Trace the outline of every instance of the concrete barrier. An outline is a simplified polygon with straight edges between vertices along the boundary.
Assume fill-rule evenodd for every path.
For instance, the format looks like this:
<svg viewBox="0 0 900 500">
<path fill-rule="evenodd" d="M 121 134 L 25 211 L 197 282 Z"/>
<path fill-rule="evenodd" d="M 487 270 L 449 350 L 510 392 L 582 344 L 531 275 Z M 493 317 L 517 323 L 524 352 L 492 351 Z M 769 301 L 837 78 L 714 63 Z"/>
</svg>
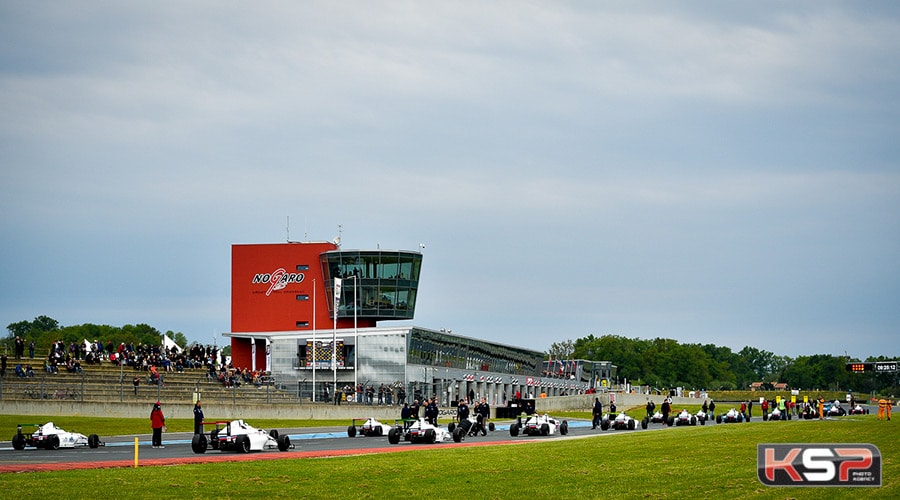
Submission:
<svg viewBox="0 0 900 500">
<path fill-rule="evenodd" d="M 384 422 L 390 422 L 400 417 L 401 407 L 371 406 L 352 404 L 335 405 L 322 403 L 284 404 L 250 404 L 214 402 L 203 401 L 204 415 L 209 419 L 280 419 L 345 420 L 373 417 Z M 3 402 L 0 413 L 11 415 L 60 416 L 84 416 L 128 418 L 148 418 L 154 401 L 138 402 L 112 402 L 49 400 L 13 400 Z M 552 414 L 559 411 L 591 411 L 595 398 L 600 398 L 606 411 L 609 407 L 609 393 L 551 397 L 536 399 L 537 412 Z M 644 408 L 649 397 L 655 400 L 658 409 L 664 396 L 633 394 L 615 394 L 617 409 Z M 193 419 L 193 403 L 169 403 L 162 401 L 162 409 L 168 418 Z M 683 398 L 673 398 L 673 411 L 681 406 L 702 404 L 703 399 Z M 453 413 L 454 408 L 441 408 L 443 419 L 448 412 Z M 496 408 L 492 406 L 492 416 Z"/>
<path fill-rule="evenodd" d="M 552 413 L 556 411 L 575 411 L 579 410 L 590 411 L 593 407 L 595 398 L 599 398 L 606 412 L 609 408 L 610 394 L 605 393 L 551 397 L 536 399 L 536 410 L 541 413 Z M 643 410 L 648 400 L 652 399 L 659 408 L 665 396 L 660 395 L 632 394 L 614 393 L 618 411 L 636 408 Z M 699 398 L 671 397 L 673 410 L 681 406 L 702 405 L 704 400 Z"/>
</svg>

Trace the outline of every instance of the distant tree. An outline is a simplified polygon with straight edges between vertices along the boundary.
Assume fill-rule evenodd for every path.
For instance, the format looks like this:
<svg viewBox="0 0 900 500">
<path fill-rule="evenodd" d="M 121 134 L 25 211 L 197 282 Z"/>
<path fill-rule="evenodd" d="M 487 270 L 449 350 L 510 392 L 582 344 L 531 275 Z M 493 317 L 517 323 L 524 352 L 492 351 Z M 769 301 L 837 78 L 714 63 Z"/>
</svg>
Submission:
<svg viewBox="0 0 900 500">
<path fill-rule="evenodd" d="M 574 341 L 569 339 L 559 342 L 555 342 L 551 344 L 548 354 L 553 360 L 566 360 L 573 359 L 572 356 L 574 352 Z"/>
<path fill-rule="evenodd" d="M 54 319 L 47 316 L 43 315 L 36 317 L 32 323 L 32 328 L 40 331 L 47 332 L 54 331 L 59 329 L 59 325 L 58 321 Z"/>
<path fill-rule="evenodd" d="M 188 340 L 183 333 L 179 332 L 173 333 L 170 329 L 166 334 L 181 347 L 186 348 L 189 344 Z"/>
<path fill-rule="evenodd" d="M 9 324 L 7 327 L 9 333 L 8 337 L 13 339 L 17 336 L 24 338 L 28 334 L 31 329 L 31 323 L 23 320 L 18 322 Z"/>
</svg>

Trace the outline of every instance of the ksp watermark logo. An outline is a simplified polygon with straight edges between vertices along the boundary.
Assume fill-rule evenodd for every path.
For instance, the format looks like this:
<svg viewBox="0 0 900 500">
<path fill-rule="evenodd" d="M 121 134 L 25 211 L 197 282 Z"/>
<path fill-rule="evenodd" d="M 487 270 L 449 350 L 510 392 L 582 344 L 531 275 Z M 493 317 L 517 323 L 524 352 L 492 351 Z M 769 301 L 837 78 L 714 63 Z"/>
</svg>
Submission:
<svg viewBox="0 0 900 500">
<path fill-rule="evenodd" d="M 770 486 L 854 486 L 877 487 L 882 485 L 882 458 L 878 448 L 870 444 L 758 444 L 758 478 L 764 484 Z"/>
</svg>

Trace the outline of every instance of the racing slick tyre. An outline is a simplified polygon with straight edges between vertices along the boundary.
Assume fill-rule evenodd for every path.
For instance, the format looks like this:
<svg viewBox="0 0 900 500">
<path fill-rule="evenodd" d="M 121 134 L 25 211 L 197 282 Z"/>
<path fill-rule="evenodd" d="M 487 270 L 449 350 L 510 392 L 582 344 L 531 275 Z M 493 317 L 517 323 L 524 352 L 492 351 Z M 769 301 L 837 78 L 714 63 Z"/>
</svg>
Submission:
<svg viewBox="0 0 900 500">
<path fill-rule="evenodd" d="M 510 426 L 510 434 L 513 438 L 514 437 L 518 436 L 519 432 L 519 427 L 516 423 L 512 423 Z"/>
<path fill-rule="evenodd" d="M 561 435 L 567 435 L 568 433 L 568 425 L 567 421 L 564 420 L 561 424 L 559 429 Z"/>
<path fill-rule="evenodd" d="M 47 448 L 50 449 L 54 450 L 58 450 L 60 446 L 60 442 L 59 437 L 58 435 L 53 435 L 48 437 Z"/>
<path fill-rule="evenodd" d="M 545 423 L 543 425 L 542 423 L 540 430 L 540 434 L 543 436 L 548 436 L 550 433 L 550 429 L 549 424 Z"/>
<path fill-rule="evenodd" d="M 203 434 L 195 434 L 192 438 L 191 443 L 191 447 L 192 451 L 196 454 L 204 454 L 207 450 L 208 444 L 207 437 Z"/>
<path fill-rule="evenodd" d="M 90 448 L 94 449 L 99 447 L 100 443 L 99 436 L 96 434 L 91 434 L 88 438 L 88 444 Z"/>
<path fill-rule="evenodd" d="M 647 429 L 649 424 L 649 419 L 645 417 L 641 422 L 641 428 L 643 429 Z"/>
<path fill-rule="evenodd" d="M 279 436 L 279 432 L 277 430 L 273 429 L 269 431 L 269 435 L 274 439 L 277 440 Z"/>
<path fill-rule="evenodd" d="M 488 425 L 488 430 L 492 432 L 495 431 L 495 424 L 492 422 L 491 421 Z"/>
<path fill-rule="evenodd" d="M 721 424 L 722 423 L 722 419 L 721 415 L 717 416 L 716 417 L 716 422 L 717 424 Z"/>
<path fill-rule="evenodd" d="M 701 418 L 700 420 L 699 418 L 700 425 L 705 425 L 706 422 L 706 418 Z"/>
<path fill-rule="evenodd" d="M 463 441 L 465 434 L 462 430 L 461 428 L 457 427 L 452 432 L 453 441 L 457 443 L 459 443 Z"/>
<path fill-rule="evenodd" d="M 743 421 L 746 422 L 750 422 L 751 418 L 750 416 L 746 416 Z"/>
<path fill-rule="evenodd" d="M 291 446 L 290 436 L 286 435 L 282 435 L 277 438 L 278 450 L 283 452 L 289 450 Z"/>
<path fill-rule="evenodd" d="M 602 420 L 600 426 L 602 431 L 605 431 L 609 429 L 610 425 L 608 420 Z"/>
<path fill-rule="evenodd" d="M 352 425 L 347 428 L 347 433 L 348 437 L 353 438 L 357 435 L 357 430 L 355 426 L 356 425 Z"/>
<path fill-rule="evenodd" d="M 690 420 L 690 424 L 691 426 L 695 426 L 697 423 L 697 418 L 694 416 L 692 416 Z"/>
<path fill-rule="evenodd" d="M 434 429 L 427 429 L 425 433 L 425 443 L 430 444 L 434 444 L 436 441 L 436 433 Z"/>
<path fill-rule="evenodd" d="M 15 434 L 12 439 L 12 443 L 13 449 L 18 450 L 24 450 L 26 443 L 25 437 L 20 434 Z"/>
<path fill-rule="evenodd" d="M 241 435 L 243 436 L 238 436 L 235 445 L 236 450 L 242 453 L 249 453 L 250 449 L 250 441 L 248 435 Z"/>
<path fill-rule="evenodd" d="M 448 425 L 448 432 L 453 433 L 456 428 L 457 427 L 455 422 L 450 422 Z"/>
<path fill-rule="evenodd" d="M 669 417 L 668 421 L 667 422 L 667 426 L 671 427 L 672 426 L 675 424 L 675 420 L 674 417 Z"/>
<path fill-rule="evenodd" d="M 398 444 L 400 441 L 402 430 L 397 427 L 393 427 L 388 433 L 388 442 L 391 444 Z"/>
<path fill-rule="evenodd" d="M 374 429 L 374 435 L 378 437 L 379 437 L 383 435 L 383 428 L 382 426 L 378 426 L 378 427 Z"/>
<path fill-rule="evenodd" d="M 634 430 L 636 426 L 635 420 L 633 419 L 629 419 L 628 424 L 627 423 L 628 430 Z"/>
<path fill-rule="evenodd" d="M 218 450 L 219 448 L 218 434 L 218 430 L 213 430 L 212 432 L 211 430 L 209 437 L 209 441 L 210 447 L 214 450 Z"/>
</svg>

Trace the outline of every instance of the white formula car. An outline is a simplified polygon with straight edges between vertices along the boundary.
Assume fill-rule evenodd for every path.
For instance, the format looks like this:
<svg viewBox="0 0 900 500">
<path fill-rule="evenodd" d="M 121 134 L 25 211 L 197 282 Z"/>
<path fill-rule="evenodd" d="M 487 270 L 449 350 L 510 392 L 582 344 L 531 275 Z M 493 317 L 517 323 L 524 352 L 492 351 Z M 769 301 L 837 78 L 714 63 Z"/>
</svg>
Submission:
<svg viewBox="0 0 900 500">
<path fill-rule="evenodd" d="M 479 432 L 484 436 L 489 431 L 493 432 L 496 428 L 494 423 L 490 422 L 485 426 L 483 416 L 474 412 L 468 418 L 457 423 L 455 418 L 447 425 L 447 430 L 454 435 L 454 441 L 461 442 L 465 436 L 476 436 Z M 459 439 L 456 438 L 459 433 Z"/>
<path fill-rule="evenodd" d="M 698 420 L 696 416 L 692 415 L 686 410 L 683 410 L 677 414 L 674 418 L 674 426 L 681 426 L 686 425 L 695 426 Z"/>
<path fill-rule="evenodd" d="M 868 409 L 863 408 L 861 405 L 857 404 L 854 408 L 851 409 L 850 414 L 853 415 L 860 415 L 867 414 L 869 413 Z"/>
<path fill-rule="evenodd" d="M 401 440 L 413 443 L 418 443 L 433 444 L 437 442 L 447 442 L 454 441 L 453 434 L 446 429 L 430 424 L 423 418 L 417 419 L 409 419 L 398 421 L 407 424 L 406 426 L 399 424 L 391 429 L 388 433 L 388 440 L 390 444 L 398 444 Z"/>
<path fill-rule="evenodd" d="M 656 411 L 649 419 L 649 423 L 661 423 L 665 424 L 666 422 L 663 417 L 662 413 L 658 411 Z"/>
<path fill-rule="evenodd" d="M 716 416 L 716 424 L 727 423 L 740 423 L 745 421 L 749 422 L 749 419 L 745 419 L 744 415 L 737 410 L 732 408 L 724 415 L 720 415 L 722 414 Z"/>
<path fill-rule="evenodd" d="M 700 425 L 705 425 L 706 421 L 708 421 L 709 417 L 707 413 L 702 411 L 703 410 L 699 410 L 695 415 L 696 418 Z"/>
<path fill-rule="evenodd" d="M 214 425 L 215 429 L 209 433 L 209 437 L 205 434 L 195 434 L 192 439 L 191 448 L 197 454 L 205 453 L 208 447 L 224 451 L 236 451 L 244 453 L 269 449 L 276 449 L 283 451 L 295 448 L 287 435 L 279 435 L 277 430 L 266 431 L 254 428 L 242 420 L 203 422 L 202 425 Z"/>
<path fill-rule="evenodd" d="M 56 450 L 62 448 L 71 448 L 87 446 L 91 448 L 95 448 L 104 445 L 95 433 L 88 436 L 79 433 L 69 432 L 55 426 L 53 422 L 42 424 L 18 424 L 16 433 L 12 439 L 12 445 L 15 450 L 22 450 L 27 446 Z M 30 435 L 23 434 L 22 426 L 29 427 L 33 426 L 38 428 Z"/>
<path fill-rule="evenodd" d="M 365 420 L 359 419 L 352 419 L 352 423 L 347 430 L 348 437 L 354 438 L 358 435 L 365 436 L 382 436 L 387 434 L 391 428 L 391 425 L 384 424 L 373 418 L 370 418 Z M 363 422 L 360 424 L 357 422 Z"/>
<path fill-rule="evenodd" d="M 782 412 L 778 407 L 774 407 L 768 415 L 764 414 L 763 416 L 764 420 L 772 421 L 776 421 L 791 420 L 792 416 L 789 412 L 786 411 Z"/>
<path fill-rule="evenodd" d="M 521 416 L 517 418 L 516 422 L 510 425 L 510 435 L 514 437 L 520 433 L 530 436 L 547 436 L 556 434 L 557 432 L 562 435 L 568 434 L 568 422 L 565 420 L 560 421 L 545 414 L 536 413 L 528 417 L 523 423 Z"/>
<path fill-rule="evenodd" d="M 839 401 L 834 401 L 831 405 L 826 408 L 825 416 L 833 417 L 840 416 L 844 416 L 848 413 L 841 405 Z"/>
<path fill-rule="evenodd" d="M 623 411 L 618 414 L 619 415 L 607 414 L 601 422 L 601 430 L 605 431 L 611 428 L 615 430 L 634 430 L 637 426 L 635 419 L 629 416 Z M 645 417 L 640 424 L 642 429 L 647 429 L 650 420 Z"/>
</svg>

